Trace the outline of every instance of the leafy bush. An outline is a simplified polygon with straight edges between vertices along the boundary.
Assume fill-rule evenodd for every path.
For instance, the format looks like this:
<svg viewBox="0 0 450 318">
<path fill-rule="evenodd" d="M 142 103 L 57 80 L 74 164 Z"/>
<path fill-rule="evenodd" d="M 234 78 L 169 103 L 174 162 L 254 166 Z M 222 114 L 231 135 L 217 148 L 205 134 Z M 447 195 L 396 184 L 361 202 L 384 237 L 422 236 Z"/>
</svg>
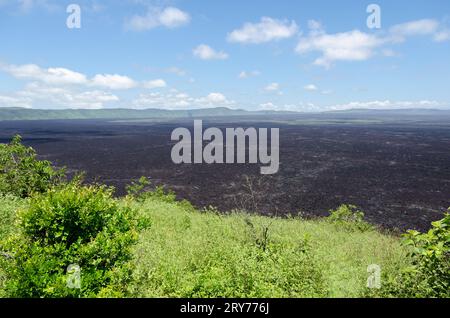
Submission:
<svg viewBox="0 0 450 318">
<path fill-rule="evenodd" d="M 65 173 L 64 169 L 57 169 L 53 168 L 50 162 L 37 160 L 35 151 L 30 147 L 24 146 L 21 142 L 21 137 L 16 135 L 9 144 L 0 144 L 0 194 L 12 194 L 19 197 L 29 197 L 33 192 L 42 193 L 46 191 L 51 187 L 59 183 L 64 177 Z"/>
<path fill-rule="evenodd" d="M 53 188 L 43 194 L 37 195 L 30 200 L 29 207 L 19 213 L 20 221 L 20 232 L 9 238 L 4 244 L 4 254 L 10 257 L 4 260 L 7 275 L 6 292 L 12 297 L 82 297 L 105 296 L 121 296 L 130 272 L 129 261 L 132 257 L 130 246 L 136 242 L 138 235 L 139 223 L 134 210 L 124 205 L 120 205 L 112 197 L 112 189 L 104 186 L 81 186 L 77 181 L 66 185 Z M 81 288 L 67 288 L 67 270 L 70 264 L 77 264 L 81 269 Z"/>
<path fill-rule="evenodd" d="M 356 206 L 352 205 L 341 205 L 335 210 L 331 210 L 329 215 L 328 220 L 334 223 L 347 230 L 354 230 L 365 231 L 373 229 L 373 226 L 368 223 L 364 221 L 364 213 L 357 208 Z"/>
<path fill-rule="evenodd" d="M 399 279 L 395 280 L 391 287 L 391 293 L 396 296 L 409 297 L 450 297 L 450 213 L 447 213 L 443 219 L 432 223 L 432 228 L 426 233 L 421 233 L 417 231 L 411 230 L 404 234 L 404 242 L 411 250 L 409 256 L 411 260 L 411 266 L 405 269 Z"/>
<path fill-rule="evenodd" d="M 148 199 L 155 199 L 169 203 L 172 203 L 176 201 L 176 196 L 174 192 L 170 191 L 166 191 L 165 186 L 158 186 L 153 189 L 150 192 L 149 187 L 151 186 L 151 182 L 147 177 L 142 176 L 138 181 L 132 181 L 131 185 L 126 185 L 126 190 L 128 195 L 138 201 L 144 201 Z"/>
<path fill-rule="evenodd" d="M 394 274 L 383 276 L 383 286 L 381 290 L 366 294 L 367 296 L 384 297 L 423 298 L 446 298 L 450 297 L 450 215 L 448 212 L 443 219 L 432 223 L 432 228 L 426 233 L 421 233 L 412 229 L 403 235 L 404 239 L 402 245 L 408 249 L 408 253 L 406 256 L 406 264 L 398 269 Z"/>
</svg>

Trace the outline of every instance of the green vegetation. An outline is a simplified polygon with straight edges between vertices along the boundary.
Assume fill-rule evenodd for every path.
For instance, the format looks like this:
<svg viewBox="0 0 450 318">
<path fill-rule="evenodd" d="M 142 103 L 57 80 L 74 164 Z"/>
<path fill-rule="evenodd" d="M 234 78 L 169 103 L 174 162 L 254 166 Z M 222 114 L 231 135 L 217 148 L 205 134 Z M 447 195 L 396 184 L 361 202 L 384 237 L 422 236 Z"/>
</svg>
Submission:
<svg viewBox="0 0 450 318">
<path fill-rule="evenodd" d="M 38 191 L 31 191 L 32 182 L 11 183 L 2 170 L 0 184 L 0 197 L 0 297 L 344 297 L 449 297 L 449 241 L 450 215 L 436 222 L 428 233 L 408 232 L 403 239 L 380 231 L 364 221 L 364 214 L 354 206 L 344 205 L 331 212 L 329 217 L 315 220 L 305 220 L 299 217 L 275 218 L 253 215 L 243 211 L 221 214 L 212 208 L 199 211 L 186 201 L 177 201 L 174 194 L 159 187 L 152 189 L 149 180 L 142 178 L 130 185 L 126 198 L 112 198 L 113 189 L 98 185 L 82 185 L 80 181 L 65 182 L 62 178 L 39 186 Z M 369 274 L 366 269 L 373 263 L 381 267 L 381 289 L 368 289 L 366 285 Z M 80 265 L 81 288 L 68 288 L 67 281 L 71 264 Z M 18 180 L 24 180 L 20 174 L 39 175 L 40 163 L 16 170 Z M 21 144 L 17 140 L 0 148 L 0 158 L 6 157 Z M 30 152 L 14 152 L 20 161 L 29 159 Z M 23 192 L 24 184 L 29 191 Z"/>
<path fill-rule="evenodd" d="M 5 290 L 8 296 L 17 297 L 69 297 L 122 296 L 122 290 L 130 268 L 126 266 L 132 256 L 130 248 L 137 240 L 140 220 L 135 217 L 135 210 L 120 204 L 112 198 L 112 190 L 103 186 L 82 186 L 76 182 L 52 188 L 48 192 L 34 196 L 29 202 L 27 208 L 19 212 L 19 227 L 17 232 L 4 242 L 3 255 L 9 255 L 10 260 L 5 262 L 6 274 Z M 66 285 L 66 269 L 71 264 L 77 264 L 82 270 L 83 283 L 80 289 L 69 289 Z"/>
<path fill-rule="evenodd" d="M 37 160 L 35 151 L 31 147 L 27 147 L 22 144 L 20 136 L 15 136 L 9 144 L 0 144 L 0 193 L 5 194 L 11 194 L 20 197 L 29 197 L 33 192 L 41 193 L 46 191 L 52 186 L 61 182 L 64 175 L 64 169 L 54 169 L 49 161 L 41 161 Z"/>
<path fill-rule="evenodd" d="M 343 229 L 326 219 L 310 221 L 294 218 L 289 219 L 273 218 L 237 213 L 221 215 L 211 211 L 198 212 L 183 204 L 151 200 L 135 204 L 135 208 L 152 219 L 152 227 L 141 233 L 141 237 L 135 248 L 133 283 L 130 287 L 131 296 L 160 297 L 355 297 L 363 295 L 366 288 L 367 265 L 375 263 L 394 275 L 397 268 L 405 264 L 406 251 L 397 238 L 384 235 L 373 230 L 365 232 L 348 227 Z"/>
<path fill-rule="evenodd" d="M 401 275 L 391 278 L 386 288 L 381 291 L 380 295 L 388 295 L 392 294 L 403 297 L 443 297 L 450 298 L 450 213 L 447 213 L 443 219 L 432 223 L 432 227 L 426 234 L 411 230 L 404 234 L 404 244 L 410 247 L 409 252 L 410 263 L 408 267 L 404 268 Z"/>
</svg>

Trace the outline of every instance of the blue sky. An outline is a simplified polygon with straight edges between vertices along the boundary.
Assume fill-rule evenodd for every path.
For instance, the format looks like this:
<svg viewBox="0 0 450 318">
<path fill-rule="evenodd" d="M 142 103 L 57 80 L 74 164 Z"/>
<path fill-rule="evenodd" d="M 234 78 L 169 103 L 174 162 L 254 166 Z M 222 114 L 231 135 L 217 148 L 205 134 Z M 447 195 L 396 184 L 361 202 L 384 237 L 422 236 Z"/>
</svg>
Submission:
<svg viewBox="0 0 450 318">
<path fill-rule="evenodd" d="M 0 107 L 61 108 L 112 108 L 116 107 L 181 109 L 219 107 L 305 111 L 318 111 L 355 108 L 450 108 L 450 2 L 446 0 L 422 1 L 382 1 L 216 0 L 174 1 L 116 0 L 106 1 L 0 0 Z M 66 7 L 73 2 L 81 7 L 81 29 L 68 29 Z M 379 5 L 381 12 L 381 29 L 370 29 L 367 25 L 367 6 L 372 3 Z"/>
</svg>

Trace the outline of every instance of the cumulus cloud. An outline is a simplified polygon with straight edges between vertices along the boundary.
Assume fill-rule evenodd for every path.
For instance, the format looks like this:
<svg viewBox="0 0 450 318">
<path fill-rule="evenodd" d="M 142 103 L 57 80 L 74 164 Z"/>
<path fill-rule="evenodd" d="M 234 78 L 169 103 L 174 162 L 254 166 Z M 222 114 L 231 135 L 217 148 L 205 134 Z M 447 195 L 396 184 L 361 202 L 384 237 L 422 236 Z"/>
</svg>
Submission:
<svg viewBox="0 0 450 318">
<path fill-rule="evenodd" d="M 152 108 L 175 109 L 188 109 L 218 107 L 232 107 L 236 103 L 231 100 L 221 93 L 214 92 L 202 97 L 193 97 L 186 93 L 174 92 L 166 93 L 154 92 L 156 93 L 141 94 L 132 102 L 132 106 L 139 109 Z"/>
<path fill-rule="evenodd" d="M 154 80 L 143 82 L 143 87 L 148 89 L 163 88 L 167 86 L 167 84 L 164 80 L 160 79 L 155 79 L 157 80 Z"/>
<path fill-rule="evenodd" d="M 91 85 L 115 90 L 120 90 L 124 89 L 124 90 L 136 87 L 137 83 L 132 79 L 127 76 L 125 76 L 114 74 L 115 75 L 107 74 L 96 74 L 91 81 Z"/>
<path fill-rule="evenodd" d="M 274 111 L 279 111 L 300 112 L 316 112 L 321 111 L 320 107 L 315 105 L 314 103 L 308 102 L 301 102 L 294 104 L 275 104 L 271 102 L 266 102 L 268 103 L 263 103 L 259 105 L 259 110 Z"/>
<path fill-rule="evenodd" d="M 198 58 L 205 60 L 223 60 L 229 58 L 228 54 L 222 51 L 217 51 L 205 44 L 202 44 L 198 46 L 193 50 L 193 55 Z"/>
<path fill-rule="evenodd" d="M 107 92 L 96 90 L 82 90 L 72 87 L 55 87 L 36 82 L 28 84 L 23 90 L 4 96 L 0 95 L 0 107 L 17 107 L 34 108 L 59 109 L 63 108 L 80 109 L 96 109 L 103 108 L 107 103 L 118 102 L 119 98 L 116 96 Z"/>
<path fill-rule="evenodd" d="M 433 39 L 436 42 L 442 42 L 450 40 L 450 30 L 448 29 L 444 29 L 446 30 L 438 31 L 438 32 L 434 34 Z"/>
<path fill-rule="evenodd" d="M 407 101 L 376 100 L 372 101 L 357 101 L 344 104 L 339 104 L 326 107 L 329 110 L 338 110 L 361 109 L 434 109 L 445 108 L 449 106 L 449 104 L 433 100 Z"/>
<path fill-rule="evenodd" d="M 207 101 L 208 101 L 212 103 L 221 103 L 226 102 L 227 99 L 226 98 L 223 94 L 219 93 L 211 93 L 206 97 Z"/>
<path fill-rule="evenodd" d="M 50 108 L 103 108 L 107 104 L 120 101 L 119 97 L 107 91 L 110 90 L 126 90 L 134 88 L 154 89 L 167 87 L 167 83 L 162 79 L 158 79 L 146 81 L 137 81 L 127 76 L 115 74 L 98 74 L 90 78 L 84 74 L 64 68 L 56 67 L 44 68 L 34 64 L 16 65 L 0 64 L 0 70 L 9 74 L 17 79 L 27 81 L 23 89 L 15 92 L 0 95 L 0 107 Z"/>
<path fill-rule="evenodd" d="M 14 9 L 18 9 L 18 12 L 23 13 L 28 13 L 35 9 L 43 9 L 47 11 L 52 12 L 63 9 L 61 5 L 54 1 L 42 0 L 17 0 L 13 1 L 9 0 L 0 0 L 0 6 L 7 5 Z"/>
<path fill-rule="evenodd" d="M 21 79 L 36 80 L 41 81 L 48 84 L 86 84 L 88 81 L 85 75 L 65 68 L 42 68 L 34 64 L 26 64 L 24 65 L 0 65 L 0 69 L 8 73 L 17 78 Z"/>
<path fill-rule="evenodd" d="M 243 79 L 247 79 L 247 78 L 259 76 L 261 73 L 259 71 L 255 70 L 256 71 L 243 71 L 239 73 L 238 78 Z"/>
<path fill-rule="evenodd" d="M 318 89 L 318 87 L 317 86 L 313 84 L 309 84 L 309 85 L 304 86 L 304 90 L 309 91 L 317 91 Z"/>
<path fill-rule="evenodd" d="M 169 73 L 174 74 L 181 77 L 187 75 L 187 72 L 184 70 L 180 68 L 173 66 L 174 67 L 170 67 L 166 69 L 165 68 L 165 72 Z"/>
<path fill-rule="evenodd" d="M 262 17 L 259 23 L 246 23 L 239 29 L 234 30 L 228 34 L 227 39 L 229 42 L 249 44 L 257 44 L 280 40 L 289 38 L 295 35 L 298 31 L 298 27 L 295 21 L 281 20 L 275 19 L 268 17 Z"/>
<path fill-rule="evenodd" d="M 405 101 L 377 100 L 372 101 L 357 101 L 348 103 L 322 106 L 324 105 L 317 105 L 311 102 L 301 102 L 293 104 L 275 104 L 271 102 L 263 103 L 259 105 L 259 110 L 289 111 L 304 112 L 342 111 L 347 110 L 365 109 L 378 110 L 409 109 L 449 109 L 450 103 L 446 103 L 433 100 Z"/>
<path fill-rule="evenodd" d="M 59 67 L 43 68 L 35 64 L 15 65 L 0 64 L 0 71 L 3 71 L 18 79 L 24 80 L 28 80 L 56 86 L 80 86 L 95 87 L 113 90 L 125 90 L 138 87 L 151 88 L 162 88 L 167 86 L 166 82 L 161 79 L 139 82 L 125 75 L 113 74 L 97 74 L 90 78 L 89 78 L 84 74 L 64 68 Z"/>
<path fill-rule="evenodd" d="M 191 18 L 189 14 L 175 7 L 168 7 L 163 9 L 159 8 L 150 8 L 145 16 L 136 15 L 127 20 L 125 24 L 125 28 L 129 30 L 138 31 L 143 31 L 150 30 L 154 28 L 159 27 L 175 28 L 183 26 L 189 24 Z"/>
<path fill-rule="evenodd" d="M 395 37 L 399 40 L 403 40 L 407 37 L 412 36 L 423 35 L 427 35 L 434 34 L 438 30 L 439 26 L 439 22 L 435 20 L 431 19 L 422 19 L 420 20 L 412 21 L 400 24 L 395 25 L 390 28 L 390 34 Z"/>
<path fill-rule="evenodd" d="M 322 55 L 313 62 L 317 65 L 328 67 L 335 61 L 361 61 L 366 60 L 374 55 L 374 49 L 382 45 L 385 41 L 372 34 L 365 33 L 358 30 L 354 30 L 352 31 L 334 34 L 328 34 L 324 32 L 314 32 L 310 34 L 310 36 L 302 38 L 296 48 L 296 53 L 303 54 L 314 51 L 319 51 Z"/>
<path fill-rule="evenodd" d="M 442 23 L 436 20 L 432 19 L 422 19 L 395 25 L 389 29 L 390 40 L 394 42 L 404 42 L 408 37 L 419 36 L 431 36 L 435 42 L 442 42 L 450 40 L 450 30 Z"/>
<path fill-rule="evenodd" d="M 275 83 L 271 83 L 267 85 L 264 89 L 267 91 L 272 92 L 277 91 L 281 88 L 280 87 L 279 83 L 273 82 Z"/>
<path fill-rule="evenodd" d="M 26 108 L 30 108 L 32 107 L 31 102 L 31 100 L 21 98 L 14 96 L 0 95 L 0 107 L 15 107 Z"/>
<path fill-rule="evenodd" d="M 265 110 L 275 110 L 277 107 L 271 102 L 267 102 L 265 103 L 261 103 L 259 106 L 260 109 Z"/>
<path fill-rule="evenodd" d="M 386 45 L 391 45 L 403 42 L 409 37 L 416 36 L 431 36 L 434 41 L 438 42 L 442 42 L 450 39 L 450 31 L 442 26 L 438 21 L 431 19 L 423 19 L 395 25 L 391 27 L 387 33 L 368 33 L 358 30 L 354 30 L 332 34 L 328 34 L 320 23 L 313 20 L 309 21 L 308 25 L 310 31 L 308 35 L 300 38 L 295 50 L 299 54 L 304 54 L 312 52 L 317 52 L 321 55 L 314 60 L 315 65 L 323 66 L 329 68 L 334 62 L 341 61 L 364 61 L 380 53 L 384 56 L 396 56 L 395 52 L 391 49 L 385 48 Z"/>
</svg>

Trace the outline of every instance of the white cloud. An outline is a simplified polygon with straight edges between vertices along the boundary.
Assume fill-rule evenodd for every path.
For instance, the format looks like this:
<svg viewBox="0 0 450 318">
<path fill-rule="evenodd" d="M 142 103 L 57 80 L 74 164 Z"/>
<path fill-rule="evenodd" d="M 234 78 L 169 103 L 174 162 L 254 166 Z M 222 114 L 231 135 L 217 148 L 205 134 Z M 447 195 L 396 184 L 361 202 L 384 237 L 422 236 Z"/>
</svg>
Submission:
<svg viewBox="0 0 450 318">
<path fill-rule="evenodd" d="M 388 44 L 397 44 L 405 41 L 409 37 L 421 35 L 425 35 L 432 36 L 434 41 L 439 42 L 445 41 L 450 39 L 450 31 L 444 28 L 438 21 L 431 19 L 423 19 L 395 25 L 390 28 L 388 34 L 376 33 L 367 33 L 357 30 L 331 34 L 326 33 L 322 26 L 319 22 L 313 20 L 309 21 L 308 25 L 310 30 L 308 36 L 301 37 L 299 42 L 295 50 L 298 54 L 305 54 L 311 52 L 319 52 L 320 56 L 314 60 L 314 64 L 328 68 L 336 61 L 364 61 L 378 54 L 389 57 L 398 55 L 392 49 L 382 48 Z M 380 48 L 381 52 L 377 52 Z"/>
<path fill-rule="evenodd" d="M 264 110 L 285 111 L 308 112 L 337 111 L 360 109 L 385 110 L 400 109 L 449 109 L 450 103 L 446 103 L 433 100 L 405 101 L 375 100 L 373 101 L 359 101 L 342 104 L 322 106 L 309 102 L 301 102 L 294 104 L 282 104 L 278 105 L 271 102 L 263 103 L 259 105 L 259 109 Z"/>
<path fill-rule="evenodd" d="M 229 42 L 257 44 L 284 39 L 290 38 L 298 32 L 298 27 L 295 21 L 279 20 L 268 17 L 262 17 L 260 23 L 245 23 L 242 28 L 235 30 L 228 34 L 227 39 Z"/>
<path fill-rule="evenodd" d="M 190 16 L 188 13 L 184 12 L 177 8 L 173 7 L 168 7 L 162 11 L 159 17 L 159 19 L 162 25 L 171 28 L 182 26 L 190 22 Z"/>
<path fill-rule="evenodd" d="M 450 40 L 450 30 L 443 24 L 436 20 L 432 19 L 422 19 L 420 20 L 412 21 L 396 25 L 395 25 L 389 29 L 390 37 L 393 42 L 404 42 L 407 37 L 418 36 L 432 36 L 433 41 L 438 42 L 442 42 Z"/>
<path fill-rule="evenodd" d="M 219 93 L 211 93 L 206 97 L 209 102 L 214 103 L 222 103 L 226 101 L 227 100 L 225 96 L 223 94 Z"/>
<path fill-rule="evenodd" d="M 0 64 L 0 70 L 8 73 L 17 79 L 34 81 L 49 85 L 58 86 L 77 86 L 96 87 L 114 90 L 125 90 L 141 86 L 147 88 L 162 88 L 167 86 L 166 82 L 162 79 L 158 79 L 147 81 L 139 82 L 127 76 L 115 74 L 97 74 L 93 77 L 89 78 L 84 74 L 64 68 L 43 68 L 34 64 L 14 65 Z M 176 72 L 181 72 L 178 68 Z M 170 70 L 174 72 L 176 70 Z"/>
<path fill-rule="evenodd" d="M 404 40 L 404 38 L 409 36 L 424 35 L 428 35 L 432 34 L 436 32 L 439 26 L 439 22 L 435 20 L 431 19 L 424 19 L 418 20 L 395 25 L 390 28 L 391 35 L 395 37 L 399 40 Z"/>
<path fill-rule="evenodd" d="M 442 42 L 450 40 L 450 31 L 449 29 L 445 29 L 445 30 L 440 31 L 435 34 L 434 33 L 433 40 L 436 42 Z"/>
<path fill-rule="evenodd" d="M 265 110 L 275 110 L 277 107 L 271 102 L 266 102 L 268 103 L 263 103 L 259 105 L 260 109 Z"/>
<path fill-rule="evenodd" d="M 108 103 L 120 101 L 118 97 L 109 93 L 97 90 L 90 90 L 86 91 L 71 87 L 61 87 L 49 86 L 45 84 L 35 82 L 27 85 L 23 90 L 4 96 L 0 96 L 0 107 L 17 107 L 34 108 L 57 109 L 67 108 L 78 109 L 97 109 L 102 108 Z"/>
<path fill-rule="evenodd" d="M 240 75 L 239 73 L 238 78 L 243 79 L 247 79 L 247 78 L 259 76 L 261 74 L 260 72 L 255 70 L 256 71 L 249 71 L 251 72 L 244 71 L 240 72 Z"/>
<path fill-rule="evenodd" d="M 10 96 L 0 95 L 0 107 L 13 107 L 30 108 L 32 107 L 31 102 L 31 100 L 27 99 Z"/>
<path fill-rule="evenodd" d="M 114 75 L 108 74 L 96 74 L 91 81 L 91 85 L 105 88 L 117 90 L 128 89 L 136 87 L 137 83 L 132 79 L 126 76 L 119 75 L 115 74 Z"/>
<path fill-rule="evenodd" d="M 190 22 L 191 18 L 189 14 L 177 8 L 173 7 L 168 7 L 163 9 L 159 8 L 151 8 L 145 16 L 136 15 L 127 21 L 125 25 L 126 29 L 136 31 L 144 31 L 152 29 L 161 26 L 169 28 L 173 28 L 180 27 L 186 25 Z"/>
<path fill-rule="evenodd" d="M 187 72 L 184 70 L 174 66 L 175 67 L 170 67 L 165 70 L 168 73 L 174 74 L 181 77 L 187 75 Z"/>
<path fill-rule="evenodd" d="M 448 107 L 450 105 L 448 103 L 444 103 L 433 100 L 407 101 L 401 101 L 379 100 L 374 101 L 369 101 L 363 102 L 359 101 L 343 104 L 339 104 L 326 107 L 328 111 L 329 110 L 338 110 L 361 109 L 435 109 Z"/>
<path fill-rule="evenodd" d="M 354 30 L 352 31 L 334 34 L 327 34 L 324 32 L 316 32 L 312 33 L 307 37 L 301 39 L 296 48 L 296 53 L 303 54 L 314 51 L 319 51 L 322 55 L 314 61 L 314 64 L 328 67 L 335 61 L 361 61 L 366 60 L 374 55 L 374 49 L 382 45 L 384 42 L 383 40 L 374 35 L 365 33 L 358 30 Z"/>
<path fill-rule="evenodd" d="M 132 107 L 140 109 L 151 108 L 174 109 L 194 109 L 199 108 L 222 107 L 232 107 L 236 103 L 221 93 L 211 93 L 203 97 L 192 97 L 186 93 L 172 92 L 164 94 L 165 93 L 154 92 L 156 93 L 144 94 L 140 94 L 132 103 Z"/>
<path fill-rule="evenodd" d="M 302 102 L 295 104 L 282 104 L 278 105 L 271 102 L 266 102 L 268 103 L 263 103 L 259 105 L 259 110 L 274 111 L 279 111 L 300 112 L 317 112 L 321 110 L 320 107 L 316 106 L 314 103 L 308 102 Z"/>
<path fill-rule="evenodd" d="M 167 84 L 164 80 L 160 79 L 155 79 L 157 80 L 154 80 L 143 82 L 143 87 L 148 88 L 146 89 L 163 88 L 167 86 Z"/>
<path fill-rule="evenodd" d="M 0 69 L 8 73 L 17 78 L 21 79 L 36 80 L 41 81 L 48 84 L 56 84 L 60 85 L 73 84 L 83 84 L 87 83 L 87 79 L 85 75 L 80 73 L 76 72 L 63 68 L 49 68 L 45 69 L 38 66 L 34 64 L 26 64 L 24 65 L 0 65 Z"/>
<path fill-rule="evenodd" d="M 52 12 L 56 11 L 57 10 L 61 10 L 61 6 L 55 2 L 50 1 L 46 0 L 18 0 L 14 1 L 8 0 L 3 0 L 5 1 L 0 1 L 0 5 L 6 4 L 10 4 L 14 6 L 17 5 L 17 7 L 21 13 L 28 13 L 34 9 L 41 8 L 47 11 Z"/>
<path fill-rule="evenodd" d="M 202 44 L 198 46 L 193 50 L 193 55 L 198 58 L 205 60 L 212 60 L 216 59 L 217 60 L 223 60 L 228 58 L 228 54 L 222 51 L 216 51 L 208 45 Z"/>
<path fill-rule="evenodd" d="M 267 85 L 264 89 L 267 91 L 277 91 L 281 88 L 280 87 L 279 83 L 274 83 L 276 82 L 272 83 L 271 83 Z"/>
<path fill-rule="evenodd" d="M 313 84 L 309 84 L 309 85 L 304 86 L 304 90 L 309 91 L 317 91 L 318 89 L 318 87 L 317 86 Z"/>
</svg>

